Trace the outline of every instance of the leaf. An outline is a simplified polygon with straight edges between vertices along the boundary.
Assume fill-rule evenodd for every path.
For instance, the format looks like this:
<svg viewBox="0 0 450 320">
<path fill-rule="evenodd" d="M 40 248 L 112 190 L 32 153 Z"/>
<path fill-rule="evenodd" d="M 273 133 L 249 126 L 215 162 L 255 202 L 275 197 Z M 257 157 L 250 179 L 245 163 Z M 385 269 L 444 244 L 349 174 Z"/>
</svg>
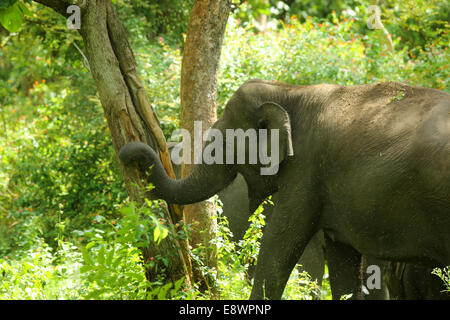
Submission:
<svg viewBox="0 0 450 320">
<path fill-rule="evenodd" d="M 158 243 L 160 242 L 159 237 L 160 239 L 161 232 L 160 228 L 156 227 L 154 229 L 154 242 Z"/>
<path fill-rule="evenodd" d="M 83 258 L 86 265 L 88 265 L 92 264 L 92 260 L 86 248 L 84 247 L 81 248 Z"/>
<path fill-rule="evenodd" d="M 81 266 L 80 271 L 82 274 L 83 272 L 83 274 L 88 272 L 92 270 L 91 266 L 87 265 L 82 265 L 84 266 Z"/>
<path fill-rule="evenodd" d="M 163 228 L 162 237 L 162 239 L 165 239 L 168 235 L 169 232 L 167 228 Z"/>
<path fill-rule="evenodd" d="M 134 203 L 132 201 L 129 206 L 124 207 L 118 210 L 121 212 L 124 216 L 126 216 L 133 215 L 135 211 Z"/>
<path fill-rule="evenodd" d="M 86 298 L 86 299 L 90 300 L 91 299 L 99 300 L 103 298 L 102 295 L 104 293 L 108 291 L 108 288 L 100 288 L 102 289 L 98 289 L 94 290 L 87 295 Z"/>
<path fill-rule="evenodd" d="M 105 262 L 105 266 L 106 265 L 110 266 L 112 262 L 115 252 L 115 247 L 113 246 L 110 252 L 109 252 Z"/>
<path fill-rule="evenodd" d="M 167 300 L 167 293 L 170 288 L 171 288 L 172 284 L 173 283 L 168 283 L 161 287 L 159 291 L 157 296 L 158 300 Z"/>
<path fill-rule="evenodd" d="M 121 262 L 125 260 L 124 257 L 123 257 L 119 255 L 116 259 L 115 258 L 111 265 L 112 269 L 117 269 Z"/>
<path fill-rule="evenodd" d="M 17 0 L 2 0 L 2 2 L 0 2 L 0 9 L 3 9 L 11 6 L 17 2 Z"/>
<path fill-rule="evenodd" d="M 169 232 L 168 229 L 162 226 L 156 226 L 154 230 L 154 242 L 156 242 L 158 244 L 164 239 L 167 237 Z"/>
<path fill-rule="evenodd" d="M 23 20 L 23 13 L 18 4 L 18 3 L 13 4 L 15 5 L 0 10 L 0 22 L 8 31 L 12 33 L 17 32 L 22 24 Z"/>
<path fill-rule="evenodd" d="M 97 262 L 100 264 L 98 265 L 103 265 L 105 260 L 105 248 L 106 247 L 102 246 L 99 251 L 98 253 Z"/>
<path fill-rule="evenodd" d="M 32 15 L 32 13 L 27 7 L 26 5 L 21 2 L 17 2 L 18 5 L 20 9 L 23 13 L 25 15 Z"/>
<path fill-rule="evenodd" d="M 180 289 L 181 287 L 184 283 L 185 278 L 183 277 L 181 278 L 175 282 L 174 288 L 171 290 L 173 290 L 173 294 L 177 293 Z"/>
<path fill-rule="evenodd" d="M 93 247 L 96 243 L 95 241 L 91 241 L 93 242 L 89 242 L 86 246 L 85 249 L 88 250 Z"/>
</svg>

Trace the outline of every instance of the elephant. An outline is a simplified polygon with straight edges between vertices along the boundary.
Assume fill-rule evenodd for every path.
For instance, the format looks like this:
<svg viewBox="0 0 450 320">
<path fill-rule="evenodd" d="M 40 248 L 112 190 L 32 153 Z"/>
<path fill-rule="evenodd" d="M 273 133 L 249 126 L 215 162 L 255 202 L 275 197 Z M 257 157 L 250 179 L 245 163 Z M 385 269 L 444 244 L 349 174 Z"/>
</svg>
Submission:
<svg viewBox="0 0 450 320">
<path fill-rule="evenodd" d="M 249 80 L 239 87 L 228 102 L 222 117 L 211 127 L 228 138 L 221 142 L 216 134 L 208 140 L 203 150 L 212 150 L 211 145 L 221 145 L 220 149 L 214 149 L 215 162 L 194 164 L 188 177 L 174 181 L 165 172 L 157 154 L 150 146 L 140 142 L 129 142 L 120 149 L 119 158 L 125 167 L 136 166 L 144 173 L 151 167 L 148 179 L 155 187 L 152 194 L 171 203 L 188 204 L 206 200 L 231 184 L 239 172 L 248 184 L 249 210 L 254 211 L 267 196 L 277 193 L 272 220 L 264 230 L 250 299 L 280 299 L 289 276 L 308 243 L 318 230 L 323 230 L 327 247 L 338 253 L 332 265 L 339 266 L 340 271 L 329 273 L 343 275 L 355 281 L 346 284 L 348 293 L 358 294 L 360 287 L 360 263 L 362 255 L 388 261 L 409 262 L 429 267 L 450 265 L 450 145 L 450 95 L 442 91 L 393 82 L 347 86 L 324 84 L 298 86 L 263 80 Z M 248 139 L 236 146 L 237 138 L 225 133 L 238 131 L 266 131 L 255 144 Z M 264 155 L 256 161 L 250 161 L 254 146 L 271 154 L 270 163 Z M 243 149 L 248 160 L 243 162 L 236 154 Z M 341 285 L 339 279 L 334 279 L 336 289 Z"/>
<path fill-rule="evenodd" d="M 386 264 L 386 281 L 390 299 L 395 300 L 450 300 L 450 294 L 447 292 L 443 281 L 435 275 L 432 274 L 433 268 L 429 268 L 420 265 L 408 263 L 392 263 L 390 262 Z"/>
<path fill-rule="evenodd" d="M 431 275 L 431 270 L 416 265 L 389 263 L 369 257 L 362 257 L 361 270 L 362 286 L 368 281 L 368 274 L 363 271 L 373 264 L 381 268 L 381 279 L 379 287 L 368 289 L 366 285 L 363 299 L 376 300 L 394 299 L 398 300 L 409 299 L 441 299 L 447 297 L 439 292 L 444 289 L 442 282 L 436 277 Z M 242 239 L 250 224 L 248 220 L 251 214 L 248 209 L 248 200 L 247 185 L 242 175 L 237 174 L 235 180 L 218 194 L 222 203 L 223 215 L 227 217 L 230 229 L 233 235 L 233 240 L 237 242 Z M 310 275 L 312 280 L 317 282 L 319 289 L 323 278 L 326 256 L 324 233 L 320 231 L 309 242 L 298 263 L 300 272 L 305 271 Z M 338 299 L 347 292 L 345 283 L 352 280 L 343 279 L 343 291 L 338 292 L 331 286 L 334 298 Z M 273 205 L 264 205 L 264 214 L 268 221 L 272 215 Z M 181 166 L 172 162 L 175 175 L 177 179 L 181 179 Z M 171 154 L 178 142 L 168 142 L 168 149 Z M 319 299 L 321 295 L 317 292 L 312 294 L 314 299 Z M 249 272 L 252 277 L 255 268 L 251 265 Z"/>
<path fill-rule="evenodd" d="M 229 224 L 229 228 L 233 235 L 232 240 L 236 242 L 244 238 L 245 233 L 250 225 L 249 218 L 252 213 L 248 209 L 248 200 L 247 185 L 242 175 L 237 174 L 235 180 L 223 190 L 218 193 L 219 198 L 222 203 L 222 213 L 227 219 Z M 324 241 L 323 233 L 319 231 L 315 237 L 313 237 L 306 247 L 304 252 L 298 262 L 299 266 L 299 272 L 305 271 L 310 275 L 312 280 L 316 282 L 320 289 L 325 269 L 325 262 Z M 264 213 L 266 220 L 270 219 L 274 207 L 270 205 L 264 205 Z M 172 163 L 175 175 L 177 179 L 181 179 L 181 166 L 175 163 Z M 169 154 L 174 148 L 178 143 L 169 141 L 168 146 Z M 320 293 L 315 291 L 312 295 L 314 300 L 320 298 Z M 254 271 L 252 265 L 249 269 L 250 276 L 252 276 Z"/>
<path fill-rule="evenodd" d="M 398 300 L 411 299 L 415 300 L 440 299 L 449 299 L 448 295 L 441 293 L 445 288 L 443 282 L 437 277 L 431 274 L 431 269 L 413 264 L 395 263 L 388 262 L 370 257 L 363 257 L 361 264 L 362 271 L 360 276 L 362 280 L 362 285 L 366 284 L 370 275 L 364 271 L 372 265 L 381 267 L 379 288 L 369 288 L 365 285 L 364 295 L 360 297 L 366 300 L 385 300 L 389 299 Z M 242 239 L 249 225 L 248 219 L 251 213 L 248 209 L 248 201 L 247 186 L 244 178 L 239 173 L 235 180 L 223 190 L 217 194 L 222 203 L 223 215 L 227 217 L 234 242 Z M 323 232 L 319 231 L 309 242 L 298 262 L 300 272 L 306 271 L 317 284 L 321 286 L 327 254 Z M 351 279 L 344 279 L 341 291 L 337 291 L 333 283 L 331 287 L 334 299 L 338 299 L 347 292 L 347 281 L 351 283 Z M 273 205 L 266 205 L 263 212 L 267 221 L 272 215 Z M 178 180 L 181 176 L 181 167 L 173 164 L 175 174 Z M 175 143 L 169 143 L 169 152 L 171 151 Z M 319 299 L 320 295 L 314 294 L 313 299 Z M 331 253 L 332 248 L 328 248 L 329 256 Z"/>
<path fill-rule="evenodd" d="M 246 231 L 250 224 L 248 220 L 251 214 L 248 209 L 248 199 L 247 186 L 244 178 L 239 173 L 235 180 L 223 190 L 218 193 L 219 198 L 222 203 L 223 215 L 227 217 L 229 223 L 229 227 L 233 234 L 233 240 L 238 241 L 243 238 Z M 325 270 L 326 256 L 327 255 L 323 231 L 319 230 L 306 246 L 304 251 L 298 262 L 298 268 L 299 272 L 305 271 L 310 275 L 312 280 L 316 282 L 320 289 Z M 386 286 L 386 281 L 381 281 L 379 288 L 374 288 L 371 290 L 367 290 L 362 298 L 370 300 L 384 300 L 389 298 L 388 288 Z M 385 262 L 368 257 L 362 260 L 361 268 L 364 270 L 370 265 L 374 264 L 384 266 Z M 266 216 L 266 224 L 270 223 L 270 219 L 272 215 L 273 209 L 273 205 L 265 205 L 263 214 Z M 335 290 L 334 285 L 331 285 L 331 289 L 334 299 L 338 299 L 348 291 L 344 281 L 343 291 L 339 292 Z M 254 270 L 254 266 L 250 266 L 249 270 L 250 276 L 253 276 Z M 313 294 L 313 299 L 320 299 L 320 294 L 317 292 Z M 175 172 L 177 176 L 178 167 L 174 166 Z M 382 274 L 385 274 L 385 267 Z M 364 284 L 366 279 L 362 279 Z M 364 271 L 361 276 L 365 275 Z M 403 288 L 400 284 L 399 288 Z"/>
</svg>

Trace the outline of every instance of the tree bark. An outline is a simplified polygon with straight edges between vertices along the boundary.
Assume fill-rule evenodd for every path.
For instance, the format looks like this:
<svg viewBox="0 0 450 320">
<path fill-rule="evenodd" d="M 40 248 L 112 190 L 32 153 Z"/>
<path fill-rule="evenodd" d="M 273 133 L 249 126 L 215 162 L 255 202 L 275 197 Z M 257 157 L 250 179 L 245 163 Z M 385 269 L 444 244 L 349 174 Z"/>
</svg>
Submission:
<svg viewBox="0 0 450 320">
<path fill-rule="evenodd" d="M 110 0 L 97 0 L 93 1 L 79 1 L 81 10 L 81 27 L 79 31 L 82 36 L 91 72 L 96 83 L 104 113 L 108 123 L 112 138 L 113 147 L 117 155 L 121 147 L 129 141 L 143 141 L 158 151 L 164 166 L 170 176 L 175 178 L 171 164 L 165 139 L 156 116 L 145 93 L 144 88 L 137 72 L 135 59 L 127 39 L 125 31 L 118 17 Z M 145 262 L 159 255 L 166 257 L 169 261 L 167 269 L 161 261 L 157 267 L 146 269 L 147 280 L 154 281 L 158 278 L 156 270 L 166 269 L 166 276 L 168 280 L 174 282 L 184 276 L 188 286 L 191 282 L 192 271 L 187 244 L 167 236 L 159 245 L 151 244 L 149 248 L 142 248 Z M 144 177 L 135 169 L 126 168 L 120 164 L 128 194 L 131 200 L 142 203 L 143 198 L 140 192 L 144 187 L 142 183 Z M 34 0 L 53 9 L 62 15 L 66 15 L 66 8 L 72 1 L 46 0 Z M 174 228 L 173 223 L 179 220 L 183 216 L 178 206 L 170 205 L 166 218 L 169 223 L 169 227 Z"/>
<path fill-rule="evenodd" d="M 231 8 L 232 0 L 195 0 L 190 17 L 182 63 L 180 95 L 181 101 L 181 127 L 188 130 L 191 135 L 191 150 L 194 150 L 194 126 L 194 121 L 201 121 L 203 133 L 217 120 L 216 109 L 217 77 L 222 45 L 226 25 Z M 202 246 L 209 249 L 202 254 L 203 262 L 211 268 L 217 268 L 216 250 L 211 246 L 210 241 L 215 235 L 216 224 L 212 217 L 215 213 L 213 202 L 207 201 L 183 207 L 186 223 L 193 223 L 190 243 L 194 246 Z M 194 282 L 201 282 L 201 289 L 207 289 L 215 295 L 215 285 L 203 275 L 199 269 L 194 266 Z M 188 176 L 191 164 L 182 164 L 182 177 Z M 193 151 L 190 158 L 193 164 Z"/>
</svg>

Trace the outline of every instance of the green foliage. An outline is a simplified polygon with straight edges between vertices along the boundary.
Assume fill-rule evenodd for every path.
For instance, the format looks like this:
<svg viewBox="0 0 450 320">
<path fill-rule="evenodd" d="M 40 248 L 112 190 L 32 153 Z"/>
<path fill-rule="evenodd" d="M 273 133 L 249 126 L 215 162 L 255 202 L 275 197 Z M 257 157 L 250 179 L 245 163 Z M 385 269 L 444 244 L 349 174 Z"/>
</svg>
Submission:
<svg viewBox="0 0 450 320">
<path fill-rule="evenodd" d="M 120 210 L 122 214 L 121 218 L 109 220 L 102 216 L 96 216 L 98 226 L 82 231 L 75 231 L 82 241 L 78 247 L 68 242 L 60 241 L 57 249 L 53 250 L 40 240 L 36 247 L 27 251 L 23 258 L 18 260 L 0 259 L 0 299 L 6 299 L 155 299 L 172 299 L 181 295 L 186 296 L 181 291 L 184 279 L 180 279 L 173 284 L 160 282 L 150 283 L 145 278 L 145 265 L 140 248 L 152 242 L 158 243 L 168 235 L 168 230 L 154 214 L 146 207 L 136 208 L 132 202 Z M 158 235 L 153 237 L 148 237 L 149 234 Z M 147 205 L 154 207 L 149 201 Z"/>
<path fill-rule="evenodd" d="M 75 299 L 80 296 L 78 292 L 80 284 L 80 254 L 73 245 L 66 243 L 56 252 L 39 240 L 39 246 L 24 252 L 23 258 L 16 260 L 6 257 L 0 260 L 0 299 L 12 299 L 16 300 L 31 299 Z"/>
<path fill-rule="evenodd" d="M 131 203 L 120 210 L 123 215 L 120 219 L 109 221 L 103 217 L 97 217 L 97 221 L 101 224 L 103 228 L 93 228 L 77 233 L 89 243 L 82 247 L 83 265 L 80 270 L 84 282 L 81 299 L 171 299 L 180 294 L 184 279 L 180 279 L 174 284 L 161 282 L 151 283 L 145 280 L 145 268 L 151 268 L 155 266 L 155 261 L 151 259 L 148 263 L 144 262 L 140 248 L 148 247 L 152 241 L 157 245 L 168 236 L 169 230 L 158 217 L 153 214 L 147 206 L 136 208 L 135 204 Z M 147 202 L 147 205 L 157 209 L 159 204 Z"/>
<path fill-rule="evenodd" d="M 179 120 L 180 100 L 179 96 L 180 88 L 181 60 L 181 52 L 180 48 L 168 46 L 163 37 L 160 37 L 157 42 L 143 45 L 139 47 L 136 52 L 140 75 L 144 82 L 148 95 L 160 122 L 163 131 L 167 139 L 169 139 L 173 131 L 179 127 Z"/>
<path fill-rule="evenodd" d="M 236 9 L 237 9 L 235 14 L 237 18 L 241 19 L 244 23 L 250 21 L 253 17 L 255 19 L 262 15 L 270 15 L 272 9 L 269 3 L 263 0 L 249 0 L 247 1 L 238 3 Z"/>
<path fill-rule="evenodd" d="M 5 2 L 0 4 L 0 24 L 4 27 L 11 32 L 17 32 L 20 28 L 23 22 L 24 15 L 28 15 L 32 12 L 25 6 L 25 4 L 19 1 L 15 0 L 6 0 Z"/>
<path fill-rule="evenodd" d="M 67 32 L 64 18 L 36 4 L 24 18 L 26 28 L 17 29 L 18 12 L 24 1 L 7 1 L 13 8 L 11 30 L 21 30 L 19 36 L 2 30 L 0 59 L 0 198 L 0 299 L 209 299 L 196 289 L 185 290 L 182 278 L 174 284 L 165 282 L 164 273 L 169 256 L 151 257 L 144 262 L 140 248 L 168 237 L 187 238 L 189 225 L 174 235 L 160 214 L 162 203 L 152 203 L 143 208 L 122 205 L 126 197 L 108 130 L 92 78 L 82 64 L 80 54 L 73 44 L 83 48 L 80 36 L 75 32 Z M 349 85 L 391 80 L 449 91 L 448 42 L 448 1 L 422 1 L 417 5 L 410 1 L 384 1 L 381 6 L 383 23 L 392 36 L 395 51 L 389 52 L 384 34 L 366 27 L 368 1 L 318 1 L 307 4 L 303 1 L 270 1 L 270 6 L 259 0 L 240 6 L 229 20 L 222 53 L 217 104 L 220 113 L 235 90 L 249 78 L 259 78 L 295 84 L 333 83 Z M 128 33 L 146 89 L 167 138 L 179 124 L 179 90 L 183 34 L 186 29 L 188 14 L 192 1 L 134 1 L 116 0 L 115 5 Z M 233 243 L 225 216 L 218 214 L 219 228 L 214 244 L 218 251 L 218 270 L 209 270 L 204 264 L 202 271 L 219 283 L 222 299 L 248 299 L 252 283 L 247 271 L 256 262 L 264 221 L 262 207 L 250 218 L 251 225 L 241 242 Z M 306 275 L 294 270 L 282 299 L 310 299 L 318 288 Z M 261 14 L 283 18 L 283 22 L 272 22 L 266 33 L 254 33 L 254 19 Z M 162 278 L 153 284 L 145 280 L 145 268 L 158 268 Z M 322 298 L 331 298 L 327 278 L 322 283 Z M 201 264 L 205 252 L 212 248 L 201 248 L 192 256 Z M 448 271 L 443 270 L 439 275 L 448 280 Z M 6 8 L 4 0 L 0 12 Z"/>
<path fill-rule="evenodd" d="M 402 39 L 402 44 L 406 45 L 412 52 L 413 56 L 419 54 L 421 49 L 431 46 L 440 46 L 448 47 L 449 42 L 447 34 L 450 26 L 450 4 L 449 0 L 408 0 L 404 1 L 386 0 L 386 5 L 381 7 L 386 27 L 391 33 Z"/>
<path fill-rule="evenodd" d="M 219 78 L 219 88 L 218 107 L 222 108 L 236 89 L 248 79 L 257 78 L 301 85 L 320 83 L 333 83 L 347 85 L 369 83 L 384 81 L 398 81 L 420 86 L 431 87 L 443 90 L 449 90 L 448 50 L 445 46 L 431 45 L 420 51 L 420 55 L 413 58 L 409 57 L 406 47 L 390 53 L 379 34 L 360 35 L 357 31 L 356 20 L 349 16 L 332 14 L 332 21 L 317 21 L 312 18 L 301 24 L 296 18 L 292 18 L 288 24 L 282 24 L 278 30 L 256 34 L 252 32 L 252 25 L 242 27 L 236 20 L 230 19 L 223 50 Z M 448 42 L 448 33 L 439 42 Z M 394 37 L 394 44 L 399 45 L 400 39 Z"/>
<path fill-rule="evenodd" d="M 339 11 L 346 7 L 351 8 L 360 5 L 362 1 L 354 0 L 336 0 L 332 1 L 326 0 L 320 0 L 312 2 L 307 2 L 300 0 L 283 1 L 275 0 L 271 0 L 272 6 L 277 6 L 278 10 L 274 12 L 278 18 L 283 18 L 281 19 L 287 20 L 294 15 L 298 17 L 301 21 L 306 21 L 310 15 L 317 18 L 326 18 L 330 15 L 333 10 Z"/>
<path fill-rule="evenodd" d="M 255 266 L 260 246 L 260 242 L 265 224 L 265 217 L 263 213 L 264 205 L 273 204 L 269 198 L 266 203 L 262 204 L 249 218 L 250 225 L 245 234 L 242 240 L 237 243 L 233 241 L 226 216 L 221 215 L 220 203 L 218 203 L 218 213 L 217 220 L 218 224 L 217 237 L 213 240 L 213 244 L 217 247 L 218 259 L 218 273 L 217 278 L 220 290 L 221 299 L 248 299 L 251 291 L 252 284 L 252 280 L 249 274 L 249 269 Z M 289 300 L 293 299 L 304 300 L 311 300 L 320 291 L 317 285 L 306 272 L 299 273 L 297 267 L 291 274 L 282 298 Z"/>
<path fill-rule="evenodd" d="M 60 231 L 54 227 L 58 224 L 65 226 L 61 238 L 69 238 L 73 230 L 84 228 L 95 222 L 91 219 L 99 213 L 110 218 L 117 214 L 113 207 L 124 200 L 126 196 L 106 122 L 91 78 L 80 62 L 81 56 L 72 44 L 78 40 L 76 33 L 66 32 L 59 37 L 61 29 L 65 28 L 64 19 L 60 21 L 46 9 L 39 8 L 40 24 L 32 25 L 16 37 L 9 36 L 4 39 L 0 53 L 0 100 L 2 125 L 0 155 L 0 198 L 4 207 L 0 214 L 0 254 L 10 254 L 20 248 L 27 251 L 33 245 L 35 237 L 43 236 L 48 244 L 55 248 L 57 244 L 55 239 Z M 35 11 L 30 19 L 37 19 Z"/>
<path fill-rule="evenodd" d="M 317 284 L 306 271 L 300 272 L 299 273 L 298 264 L 293 270 L 286 285 L 283 295 L 282 299 L 289 300 L 311 300 L 320 295 L 320 289 Z"/>
<path fill-rule="evenodd" d="M 2 9 L 7 8 L 11 6 L 17 2 L 17 0 L 2 0 L 4 1 L 0 2 L 0 9 Z"/>
<path fill-rule="evenodd" d="M 116 0 L 115 3 L 122 21 L 124 21 L 125 25 L 131 27 L 127 30 L 133 31 L 137 25 L 141 25 L 146 39 L 153 40 L 160 36 L 164 36 L 172 44 L 182 45 L 184 36 L 187 31 L 187 27 L 189 19 L 189 15 L 193 4 L 193 0 Z"/>
<path fill-rule="evenodd" d="M 136 248 L 115 243 L 107 243 L 103 242 L 92 248 L 89 245 L 82 249 L 83 259 L 83 265 L 80 270 L 86 280 L 85 299 L 141 299 L 145 297 L 146 285 L 144 268 L 140 263 L 140 253 Z M 100 241 L 101 234 L 95 234 L 99 238 L 96 242 Z M 122 262 L 127 260 L 128 264 Z"/>
<path fill-rule="evenodd" d="M 217 219 L 218 223 L 217 236 L 213 243 L 217 247 L 218 265 L 218 281 L 221 292 L 221 299 L 248 299 L 251 290 L 251 286 L 249 276 L 247 272 L 250 265 L 254 265 L 259 251 L 260 241 L 262 234 L 262 229 L 265 224 L 262 205 L 261 205 L 249 219 L 251 223 L 242 240 L 237 243 L 232 240 L 232 235 L 228 225 L 228 221 L 226 217 L 222 215 L 219 208 Z"/>
<path fill-rule="evenodd" d="M 5 149 L 4 161 L 11 168 L 8 188 L 13 194 L 13 200 L 10 212 L 15 219 L 21 219 L 24 208 L 41 221 L 45 236 L 50 242 L 56 236 L 52 230 L 56 222 L 60 217 L 67 222 L 67 232 L 88 224 L 97 210 L 112 216 L 114 204 L 127 197 L 121 186 L 121 181 L 111 144 L 110 137 L 106 134 L 107 126 L 98 103 L 90 101 L 78 101 L 79 91 L 66 89 L 58 96 L 52 93 L 54 87 L 42 86 L 38 84 L 31 92 L 36 99 L 32 98 L 29 104 L 34 104 L 34 109 L 19 117 L 19 123 L 16 129 L 17 139 L 10 141 L 10 146 L 21 151 L 17 153 L 10 149 Z M 23 185 L 27 186 L 27 192 L 23 192 Z"/>
<path fill-rule="evenodd" d="M 448 31 L 449 26 L 450 6 L 449 0 L 407 0 L 403 1 L 395 0 L 385 0 L 381 1 L 369 0 L 319 0 L 312 2 L 306 2 L 302 0 L 272 0 L 268 2 L 264 0 L 250 0 L 240 5 L 237 11 L 237 15 L 245 26 L 260 15 L 267 15 L 269 19 L 280 19 L 288 23 L 294 16 L 303 23 L 313 17 L 320 20 L 331 20 L 334 13 L 348 15 L 354 18 L 358 33 L 362 35 L 368 35 L 374 31 L 367 28 L 367 22 L 369 18 L 368 7 L 377 4 L 381 11 L 381 20 L 388 31 L 392 34 L 402 39 L 400 45 L 414 51 L 419 47 L 423 48 L 435 44 L 448 47 L 448 42 L 439 41 Z"/>
<path fill-rule="evenodd" d="M 446 290 L 444 291 L 450 293 L 450 266 L 446 266 L 448 267 L 440 268 L 435 268 L 431 273 L 439 277 L 444 283 Z"/>
</svg>

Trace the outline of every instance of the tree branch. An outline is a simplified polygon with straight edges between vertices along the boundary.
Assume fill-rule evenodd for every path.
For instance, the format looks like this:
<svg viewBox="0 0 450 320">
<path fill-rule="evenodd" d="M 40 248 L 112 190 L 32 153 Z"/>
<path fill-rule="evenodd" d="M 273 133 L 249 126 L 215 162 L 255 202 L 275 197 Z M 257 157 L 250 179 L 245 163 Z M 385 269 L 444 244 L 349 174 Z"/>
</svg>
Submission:
<svg viewBox="0 0 450 320">
<path fill-rule="evenodd" d="M 41 4 L 50 8 L 51 8 L 60 14 L 64 16 L 67 15 L 67 7 L 71 5 L 76 5 L 80 7 L 82 9 L 86 7 L 86 4 L 87 0 L 33 0 L 33 1 Z"/>
<path fill-rule="evenodd" d="M 33 1 L 41 4 L 50 8 L 54 10 L 60 14 L 66 16 L 67 4 L 65 1 L 55 0 L 33 0 Z"/>
</svg>

